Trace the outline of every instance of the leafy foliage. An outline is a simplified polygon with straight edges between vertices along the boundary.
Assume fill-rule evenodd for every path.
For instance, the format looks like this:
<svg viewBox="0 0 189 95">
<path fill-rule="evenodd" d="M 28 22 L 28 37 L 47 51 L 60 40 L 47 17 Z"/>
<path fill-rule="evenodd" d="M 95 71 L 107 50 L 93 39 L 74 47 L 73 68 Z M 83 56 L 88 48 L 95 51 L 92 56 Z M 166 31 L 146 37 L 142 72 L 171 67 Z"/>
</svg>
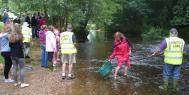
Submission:
<svg viewBox="0 0 189 95">
<path fill-rule="evenodd" d="M 165 29 L 175 26 L 189 26 L 189 4 L 188 0 L 8 0 L 10 9 L 12 9 L 18 12 L 38 12 L 36 11 L 44 12 L 48 19 L 49 23 L 53 24 L 57 26 L 61 26 L 66 27 L 68 23 L 72 24 L 80 37 L 78 38 L 86 38 L 87 31 L 86 28 L 88 24 L 96 24 L 97 28 L 106 29 L 111 34 L 117 31 L 119 31 L 136 36 L 134 35 L 141 35 L 142 32 L 146 33 L 146 26 L 151 26 L 148 28 L 155 27 L 159 27 Z M 157 31 L 153 29 L 149 31 Z"/>
<path fill-rule="evenodd" d="M 159 27 L 148 26 L 148 28 L 147 26 L 145 30 L 142 34 L 142 38 L 143 36 L 144 41 L 150 41 L 148 40 L 152 41 L 150 40 L 156 40 L 162 38 L 163 36 L 165 36 L 163 37 L 168 36 L 168 32 L 169 34 L 168 29 L 164 29 Z"/>
</svg>

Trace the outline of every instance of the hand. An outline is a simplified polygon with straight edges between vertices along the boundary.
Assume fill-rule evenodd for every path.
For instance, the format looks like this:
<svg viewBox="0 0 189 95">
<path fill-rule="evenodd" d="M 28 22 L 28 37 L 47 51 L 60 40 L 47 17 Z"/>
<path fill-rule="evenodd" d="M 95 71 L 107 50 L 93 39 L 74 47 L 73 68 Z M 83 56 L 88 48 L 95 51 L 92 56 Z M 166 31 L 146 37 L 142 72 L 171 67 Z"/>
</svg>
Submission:
<svg viewBox="0 0 189 95">
<path fill-rule="evenodd" d="M 129 52 L 129 55 L 131 55 L 132 51 L 131 53 L 131 49 Z"/>
<path fill-rule="evenodd" d="M 154 56 L 158 53 L 155 52 L 150 56 Z"/>
</svg>

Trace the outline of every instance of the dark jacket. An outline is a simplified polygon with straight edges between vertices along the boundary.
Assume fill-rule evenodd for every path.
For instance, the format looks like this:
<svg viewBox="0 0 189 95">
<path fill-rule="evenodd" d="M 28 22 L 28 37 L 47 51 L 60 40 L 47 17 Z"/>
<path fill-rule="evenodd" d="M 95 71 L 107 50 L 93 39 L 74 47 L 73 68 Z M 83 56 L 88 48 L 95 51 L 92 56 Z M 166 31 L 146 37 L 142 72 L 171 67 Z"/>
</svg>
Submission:
<svg viewBox="0 0 189 95">
<path fill-rule="evenodd" d="M 9 45 L 10 45 L 11 52 L 11 56 L 14 57 L 20 58 L 24 58 L 23 46 L 23 42 L 21 41 L 17 41 L 19 42 L 11 43 L 11 41 Z"/>
</svg>

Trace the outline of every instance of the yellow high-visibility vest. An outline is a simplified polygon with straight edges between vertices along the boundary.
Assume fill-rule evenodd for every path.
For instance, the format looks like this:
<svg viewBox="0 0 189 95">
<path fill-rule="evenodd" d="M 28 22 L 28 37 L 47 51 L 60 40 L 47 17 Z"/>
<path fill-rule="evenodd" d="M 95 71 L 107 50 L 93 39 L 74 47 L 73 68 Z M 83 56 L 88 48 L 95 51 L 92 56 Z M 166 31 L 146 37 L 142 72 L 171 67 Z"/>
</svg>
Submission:
<svg viewBox="0 0 189 95">
<path fill-rule="evenodd" d="M 168 37 L 170 38 L 166 38 L 167 47 L 166 48 L 164 52 L 164 58 L 165 56 L 164 61 L 165 63 L 175 65 L 181 65 L 182 63 L 183 55 L 184 47 L 185 43 L 183 39 L 176 37 Z"/>
<path fill-rule="evenodd" d="M 24 42 L 30 42 L 31 40 L 31 32 L 32 32 L 31 28 L 24 26 L 22 27 L 23 41 Z"/>
<path fill-rule="evenodd" d="M 60 34 L 60 39 L 61 53 L 64 54 L 72 54 L 77 53 L 77 50 L 73 42 L 72 37 L 74 35 L 73 32 L 64 32 Z"/>
</svg>

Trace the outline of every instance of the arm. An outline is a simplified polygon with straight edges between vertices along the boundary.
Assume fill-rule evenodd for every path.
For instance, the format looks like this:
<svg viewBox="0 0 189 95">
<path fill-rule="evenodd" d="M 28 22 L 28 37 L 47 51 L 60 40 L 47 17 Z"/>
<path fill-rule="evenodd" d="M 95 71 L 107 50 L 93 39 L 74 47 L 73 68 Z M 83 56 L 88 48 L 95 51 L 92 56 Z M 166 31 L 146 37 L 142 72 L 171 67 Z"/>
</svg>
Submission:
<svg viewBox="0 0 189 95">
<path fill-rule="evenodd" d="M 163 40 L 160 44 L 158 49 L 152 54 L 152 56 L 159 55 L 160 55 L 163 50 L 166 49 L 167 45 L 166 40 Z"/>
<path fill-rule="evenodd" d="M 77 45 L 77 41 L 75 35 L 73 33 L 72 40 L 75 46 Z"/>
<path fill-rule="evenodd" d="M 56 38 L 54 34 L 52 37 L 51 43 L 54 51 L 55 53 L 56 50 Z"/>
</svg>

